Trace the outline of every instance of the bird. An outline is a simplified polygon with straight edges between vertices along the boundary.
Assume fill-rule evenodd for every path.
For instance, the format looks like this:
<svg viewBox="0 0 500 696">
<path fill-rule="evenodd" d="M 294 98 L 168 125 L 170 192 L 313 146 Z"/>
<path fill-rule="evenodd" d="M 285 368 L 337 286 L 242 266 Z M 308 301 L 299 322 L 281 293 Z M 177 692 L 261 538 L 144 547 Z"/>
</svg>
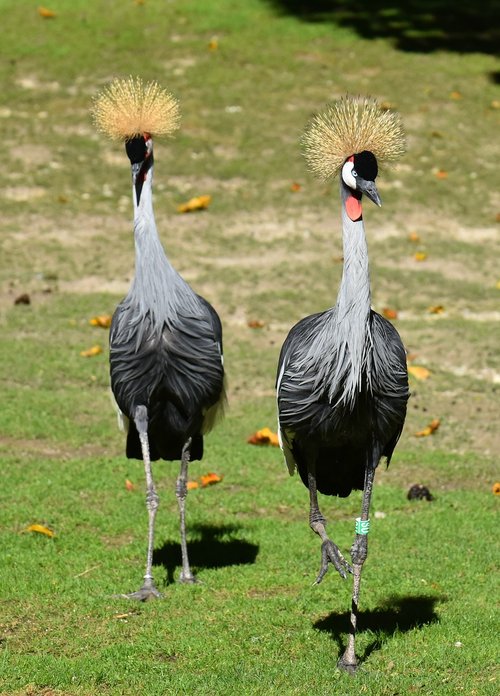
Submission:
<svg viewBox="0 0 500 696">
<path fill-rule="evenodd" d="M 380 206 L 381 200 L 375 183 L 379 163 L 394 160 L 405 152 L 405 137 L 400 117 L 396 112 L 383 109 L 373 97 L 344 95 L 311 118 L 302 136 L 304 154 L 310 170 L 326 182 L 339 174 L 343 241 L 343 270 L 335 306 L 306 317 L 293 326 L 286 337 L 279 356 L 276 382 L 279 440 L 290 475 L 296 471 L 309 491 L 309 525 L 321 540 L 321 565 L 315 583 L 321 582 L 331 564 L 343 578 L 353 573 L 353 590 L 348 643 L 338 665 L 346 671 L 354 672 L 358 665 L 355 646 L 361 573 L 368 549 L 369 511 L 375 472 L 382 456 L 389 462 L 403 428 L 409 396 L 406 351 L 394 325 L 372 309 L 368 252 L 363 219 L 363 197 Z M 351 548 L 352 567 L 326 532 L 326 520 L 319 508 L 318 493 L 346 498 L 354 490 L 362 490 L 361 516 L 356 520 L 354 542 Z"/>
<path fill-rule="evenodd" d="M 111 389 L 126 430 L 126 457 L 143 460 L 146 480 L 146 505 L 148 513 L 148 540 L 145 576 L 140 590 L 120 596 L 142 601 L 162 596 L 155 585 L 152 573 L 155 517 L 159 502 L 153 478 L 151 462 L 161 459 L 180 462 L 180 470 L 176 482 L 176 495 L 179 509 L 182 568 L 179 579 L 183 583 L 197 582 L 189 563 L 186 536 L 186 499 L 189 461 L 202 459 L 205 434 L 209 432 L 223 412 L 226 403 L 221 321 L 216 311 L 206 299 L 196 293 L 171 264 L 158 235 L 155 219 L 152 194 L 153 170 L 153 136 L 170 135 L 179 124 L 179 108 L 177 100 L 154 81 L 145 83 L 140 77 L 114 80 L 96 96 L 92 110 L 95 126 L 110 138 L 123 141 L 131 164 L 135 251 L 135 274 L 127 294 L 117 307 L 112 317 L 109 340 Z"/>
</svg>

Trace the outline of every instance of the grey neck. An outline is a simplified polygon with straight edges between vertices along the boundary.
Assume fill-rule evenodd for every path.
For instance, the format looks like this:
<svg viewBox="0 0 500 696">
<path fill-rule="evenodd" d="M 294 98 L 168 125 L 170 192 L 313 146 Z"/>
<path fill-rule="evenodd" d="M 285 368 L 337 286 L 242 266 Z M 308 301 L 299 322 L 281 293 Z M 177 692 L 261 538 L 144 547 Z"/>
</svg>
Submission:
<svg viewBox="0 0 500 696">
<path fill-rule="evenodd" d="M 158 235 L 154 216 L 152 194 L 153 166 L 148 171 L 141 191 L 140 200 L 137 205 L 135 185 L 133 185 L 135 253 L 136 260 L 135 275 L 128 297 L 137 307 L 139 316 L 150 315 L 154 330 L 162 331 L 164 325 L 175 321 L 180 311 L 188 314 L 199 311 L 198 297 L 172 266 L 166 255 Z"/>
</svg>

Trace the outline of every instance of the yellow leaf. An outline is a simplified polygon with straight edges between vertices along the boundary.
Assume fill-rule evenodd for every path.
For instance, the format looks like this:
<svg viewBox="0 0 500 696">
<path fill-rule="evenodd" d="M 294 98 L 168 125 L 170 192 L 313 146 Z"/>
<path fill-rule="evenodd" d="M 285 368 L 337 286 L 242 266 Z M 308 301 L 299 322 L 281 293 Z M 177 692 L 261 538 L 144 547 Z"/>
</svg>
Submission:
<svg viewBox="0 0 500 696">
<path fill-rule="evenodd" d="M 191 490 L 199 488 L 199 483 L 196 481 L 188 481 L 187 484 L 187 490 Z"/>
<path fill-rule="evenodd" d="M 496 495 L 500 495 L 500 482 L 497 482 L 493 485 L 492 490 L 493 494 Z"/>
<path fill-rule="evenodd" d="M 499 289 L 500 289 L 500 280 L 498 280 L 496 284 L 496 288 Z"/>
<path fill-rule="evenodd" d="M 93 326 L 97 326 L 103 328 L 109 328 L 111 324 L 112 316 L 107 314 L 105 315 L 98 315 L 94 317 L 89 320 L 89 324 Z"/>
<path fill-rule="evenodd" d="M 414 232 L 410 232 L 408 236 L 409 241 L 416 243 L 420 241 L 420 236 L 417 232 L 413 231 Z"/>
<path fill-rule="evenodd" d="M 27 532 L 33 532 L 45 535 L 51 538 L 55 536 L 55 532 L 43 525 L 39 524 L 32 524 L 22 531 Z"/>
<path fill-rule="evenodd" d="M 38 12 L 41 17 L 47 19 L 56 17 L 56 13 L 53 11 L 45 7 L 41 6 L 38 7 Z"/>
<path fill-rule="evenodd" d="M 450 98 L 454 100 L 458 100 L 462 99 L 462 94 L 457 90 L 455 90 L 450 93 Z"/>
<path fill-rule="evenodd" d="M 129 491 L 135 490 L 136 486 L 128 479 L 126 479 L 125 484 L 126 489 Z"/>
<path fill-rule="evenodd" d="M 83 357 L 93 357 L 101 353 L 102 353 L 102 347 L 99 345 L 95 345 L 90 348 L 86 350 L 81 351 L 80 354 Z"/>
<path fill-rule="evenodd" d="M 421 262 L 427 259 L 427 253 L 425 252 L 420 251 L 415 253 L 414 258 L 416 261 Z"/>
<path fill-rule="evenodd" d="M 408 368 L 408 372 L 418 380 L 425 380 L 431 375 L 430 370 L 422 366 L 410 365 Z"/>
<path fill-rule="evenodd" d="M 429 436 L 435 432 L 439 428 L 440 424 L 440 419 L 433 419 L 424 429 L 415 433 L 415 437 L 424 437 Z"/>
<path fill-rule="evenodd" d="M 255 329 L 263 328 L 265 326 L 265 322 L 261 320 L 256 319 L 254 320 L 249 320 L 246 325 L 250 328 Z"/>
<path fill-rule="evenodd" d="M 272 431 L 267 427 L 259 430 L 248 438 L 247 441 L 249 444 L 258 445 L 264 445 L 279 446 L 279 442 L 278 435 Z"/>
<path fill-rule="evenodd" d="M 448 178 L 448 173 L 447 171 L 442 169 L 438 169 L 435 173 L 436 178 L 443 180 Z"/>
<path fill-rule="evenodd" d="M 440 305 L 436 305 L 428 308 L 428 312 L 432 314 L 441 314 L 445 312 L 444 306 Z"/>
<path fill-rule="evenodd" d="M 216 484 L 222 481 L 223 477 L 218 475 L 213 472 L 208 472 L 208 473 L 200 477 L 201 487 L 205 487 Z"/>
<path fill-rule="evenodd" d="M 217 37 L 212 37 L 212 38 L 209 42 L 208 47 L 210 51 L 214 51 L 218 50 L 218 41 Z"/>
<path fill-rule="evenodd" d="M 388 307 L 384 307 L 382 310 L 382 314 L 385 318 L 389 320 L 393 320 L 397 319 L 398 315 L 398 314 L 397 310 Z"/>
<path fill-rule="evenodd" d="M 181 204 L 176 208 L 179 213 L 184 213 L 193 212 L 199 210 L 206 209 L 210 205 L 211 201 L 211 195 L 202 195 L 197 197 L 192 198 L 185 203 Z"/>
</svg>

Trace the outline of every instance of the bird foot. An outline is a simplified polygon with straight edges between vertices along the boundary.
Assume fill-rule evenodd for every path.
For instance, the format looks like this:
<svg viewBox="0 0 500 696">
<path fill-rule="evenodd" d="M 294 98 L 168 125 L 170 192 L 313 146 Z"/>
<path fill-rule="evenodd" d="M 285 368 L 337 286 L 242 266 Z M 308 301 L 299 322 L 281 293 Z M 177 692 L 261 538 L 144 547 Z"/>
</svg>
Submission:
<svg viewBox="0 0 500 696">
<path fill-rule="evenodd" d="M 353 662 L 351 657 L 347 657 L 345 652 L 339 659 L 337 663 L 337 667 L 342 670 L 350 674 L 355 674 L 358 668 L 358 663 L 355 657 Z"/>
<path fill-rule="evenodd" d="M 144 602 L 156 598 L 162 598 L 163 596 L 157 589 L 154 584 L 153 581 L 148 579 L 144 583 L 142 587 L 137 591 L 132 593 L 126 594 L 122 594 L 114 595 L 115 598 L 130 599 Z"/>
<path fill-rule="evenodd" d="M 181 571 L 179 578 L 179 582 L 183 584 L 199 584 L 200 581 L 197 578 L 191 571 L 185 572 L 186 571 Z"/>
<path fill-rule="evenodd" d="M 343 579 L 347 577 L 347 572 L 353 573 L 353 569 L 345 559 L 336 545 L 331 540 L 327 539 L 322 543 L 321 550 L 321 555 L 322 557 L 320 570 L 314 584 L 320 584 L 328 569 L 328 563 L 331 563 L 335 568 Z"/>
</svg>

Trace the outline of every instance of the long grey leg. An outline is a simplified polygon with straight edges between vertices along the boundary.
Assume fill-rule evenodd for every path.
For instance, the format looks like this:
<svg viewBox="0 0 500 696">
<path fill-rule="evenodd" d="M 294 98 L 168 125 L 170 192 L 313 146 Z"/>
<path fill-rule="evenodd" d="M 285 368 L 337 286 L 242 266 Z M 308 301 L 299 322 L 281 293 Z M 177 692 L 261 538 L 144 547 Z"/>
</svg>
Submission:
<svg viewBox="0 0 500 696">
<path fill-rule="evenodd" d="M 311 529 L 320 536 L 322 540 L 321 553 L 322 558 L 320 570 L 315 582 L 315 584 L 319 584 L 322 580 L 328 569 L 328 562 L 332 563 L 335 568 L 344 580 L 346 577 L 346 572 L 353 572 L 351 568 L 336 545 L 330 540 L 326 532 L 326 520 L 320 511 L 318 502 L 315 469 L 315 465 L 310 465 L 308 472 L 308 486 L 310 497 L 310 504 L 309 521 Z"/>
<path fill-rule="evenodd" d="M 183 583 L 194 583 L 197 581 L 190 568 L 188 556 L 186 536 L 185 507 L 187 492 L 188 467 L 190 459 L 190 455 L 191 437 L 186 442 L 182 450 L 180 472 L 176 484 L 176 496 L 178 501 L 180 520 L 181 551 L 182 555 L 182 569 L 179 580 Z"/>
<path fill-rule="evenodd" d="M 351 608 L 350 626 L 348 644 L 344 653 L 338 662 L 338 666 L 347 671 L 352 673 L 356 670 L 358 665 L 355 653 L 355 640 L 357 627 L 359 594 L 360 590 L 361 574 L 363 564 L 367 556 L 368 547 L 367 530 L 363 533 L 356 533 L 355 539 L 351 551 L 351 556 L 353 564 L 353 590 Z M 375 468 L 369 463 L 366 468 L 360 522 L 361 520 L 361 528 L 365 522 L 368 527 L 369 519 L 369 512 L 375 473 Z"/>
<path fill-rule="evenodd" d="M 156 513 L 159 503 L 159 499 L 153 481 L 149 447 L 149 443 L 147 431 L 148 427 L 148 416 L 146 407 L 142 405 L 136 408 L 134 420 L 139 435 L 145 471 L 146 485 L 146 503 L 148 514 L 148 544 L 146 566 L 146 570 L 142 587 L 137 591 L 127 595 L 122 596 L 132 599 L 143 601 L 147 600 L 153 597 L 162 597 L 161 593 L 155 587 L 152 574 L 152 565 L 154 541 L 154 529 Z"/>
</svg>

